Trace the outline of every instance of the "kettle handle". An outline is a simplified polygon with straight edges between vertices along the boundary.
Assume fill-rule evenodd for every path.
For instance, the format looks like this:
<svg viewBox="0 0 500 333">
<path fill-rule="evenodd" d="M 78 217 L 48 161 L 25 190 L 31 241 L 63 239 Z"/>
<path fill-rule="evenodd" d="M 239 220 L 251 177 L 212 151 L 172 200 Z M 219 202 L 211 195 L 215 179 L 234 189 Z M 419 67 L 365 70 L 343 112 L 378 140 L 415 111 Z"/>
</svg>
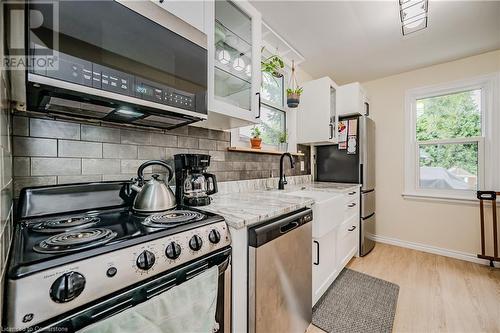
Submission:
<svg viewBox="0 0 500 333">
<path fill-rule="evenodd" d="M 216 176 L 213 174 L 208 173 L 204 173 L 203 175 L 207 180 L 211 178 L 212 179 L 213 189 L 207 191 L 207 195 L 211 195 L 217 193 L 218 191 L 217 183 L 216 180 Z"/>
<path fill-rule="evenodd" d="M 159 165 L 165 167 L 168 171 L 169 175 L 168 176 L 168 181 L 170 181 L 173 177 L 173 171 L 171 167 L 165 162 L 160 160 L 151 160 L 142 164 L 138 169 L 138 176 L 139 180 L 143 180 L 144 178 L 144 172 L 143 172 L 146 167 L 153 165 Z"/>
</svg>

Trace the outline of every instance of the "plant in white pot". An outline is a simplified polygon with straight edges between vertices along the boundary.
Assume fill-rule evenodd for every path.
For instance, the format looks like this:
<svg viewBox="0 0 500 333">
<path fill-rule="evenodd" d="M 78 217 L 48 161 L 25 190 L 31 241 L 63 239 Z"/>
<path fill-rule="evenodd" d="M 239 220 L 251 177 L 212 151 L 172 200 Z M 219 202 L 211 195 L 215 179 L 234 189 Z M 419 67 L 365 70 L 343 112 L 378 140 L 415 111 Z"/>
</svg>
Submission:
<svg viewBox="0 0 500 333">
<path fill-rule="evenodd" d="M 278 145 L 278 150 L 281 152 L 287 152 L 288 150 L 288 132 L 286 131 L 281 131 L 278 137 L 279 144 Z"/>
</svg>

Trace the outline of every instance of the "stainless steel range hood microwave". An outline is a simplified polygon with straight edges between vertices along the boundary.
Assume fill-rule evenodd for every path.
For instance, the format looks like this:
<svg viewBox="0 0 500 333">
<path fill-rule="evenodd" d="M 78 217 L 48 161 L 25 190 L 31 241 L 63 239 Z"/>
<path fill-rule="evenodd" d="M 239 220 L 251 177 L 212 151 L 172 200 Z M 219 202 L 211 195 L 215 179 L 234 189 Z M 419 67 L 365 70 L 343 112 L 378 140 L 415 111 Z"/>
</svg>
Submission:
<svg viewBox="0 0 500 333">
<path fill-rule="evenodd" d="M 30 1 L 25 8 L 25 22 L 19 22 L 18 29 L 24 30 L 25 44 L 30 56 L 36 59 L 49 59 L 55 55 L 58 67 L 54 68 L 31 66 L 24 71 L 13 71 L 14 99 L 29 111 L 43 112 L 55 116 L 83 118 L 168 129 L 207 119 L 207 42 L 206 35 L 163 9 L 151 1 L 123 1 L 102 0 L 98 1 L 57 1 L 57 16 L 46 1 Z M 43 24 L 36 24 L 37 17 L 43 17 Z"/>
</svg>

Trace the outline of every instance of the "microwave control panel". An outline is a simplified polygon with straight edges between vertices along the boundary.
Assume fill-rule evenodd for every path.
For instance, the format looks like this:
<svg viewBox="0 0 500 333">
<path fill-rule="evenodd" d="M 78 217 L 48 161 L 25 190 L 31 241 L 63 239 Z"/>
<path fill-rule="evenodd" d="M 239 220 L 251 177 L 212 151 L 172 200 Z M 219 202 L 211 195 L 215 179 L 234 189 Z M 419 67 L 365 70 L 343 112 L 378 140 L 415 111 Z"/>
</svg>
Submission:
<svg viewBox="0 0 500 333">
<path fill-rule="evenodd" d="M 98 89 L 134 97 L 183 109 L 192 111 L 196 111 L 196 94 L 176 89 L 119 71 L 65 54 L 59 52 L 58 68 L 53 70 L 49 70 L 45 68 L 29 68 L 32 73 L 49 77 Z"/>
</svg>

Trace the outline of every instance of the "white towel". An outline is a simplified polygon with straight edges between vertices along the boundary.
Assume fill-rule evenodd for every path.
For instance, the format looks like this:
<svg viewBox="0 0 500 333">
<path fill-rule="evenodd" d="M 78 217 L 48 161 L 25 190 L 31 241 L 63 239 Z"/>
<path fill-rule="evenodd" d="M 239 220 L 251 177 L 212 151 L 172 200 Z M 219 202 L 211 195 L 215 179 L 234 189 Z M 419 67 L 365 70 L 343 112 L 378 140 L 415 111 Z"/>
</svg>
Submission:
<svg viewBox="0 0 500 333">
<path fill-rule="evenodd" d="M 197 333 L 207 333 L 212 332 L 216 326 L 215 315 L 217 302 L 218 280 L 218 267 L 214 266 L 197 276 L 145 302 L 111 317 L 86 327 L 77 332 L 84 333 Z"/>
</svg>

